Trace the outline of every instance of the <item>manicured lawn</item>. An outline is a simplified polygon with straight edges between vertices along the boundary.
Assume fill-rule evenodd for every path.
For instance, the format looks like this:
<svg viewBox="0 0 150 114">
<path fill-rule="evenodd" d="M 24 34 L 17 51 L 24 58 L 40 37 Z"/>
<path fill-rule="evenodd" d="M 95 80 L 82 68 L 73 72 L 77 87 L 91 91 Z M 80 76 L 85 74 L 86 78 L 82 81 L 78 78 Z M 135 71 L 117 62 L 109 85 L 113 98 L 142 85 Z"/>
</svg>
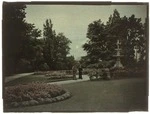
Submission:
<svg viewBox="0 0 150 114">
<path fill-rule="evenodd" d="M 115 80 L 105 81 L 91 81 L 81 82 L 63 85 L 63 87 L 67 89 L 71 92 L 73 96 L 72 97 L 68 99 L 63 101 L 50 104 L 46 104 L 42 105 L 27 107 L 8 109 L 4 108 L 5 113 L 6 112 L 68 112 L 72 111 L 79 112 L 83 111 L 86 112 L 118 112 L 139 111 L 147 111 L 147 86 L 146 84 L 147 82 L 145 78 L 130 78 L 126 79 Z"/>
</svg>

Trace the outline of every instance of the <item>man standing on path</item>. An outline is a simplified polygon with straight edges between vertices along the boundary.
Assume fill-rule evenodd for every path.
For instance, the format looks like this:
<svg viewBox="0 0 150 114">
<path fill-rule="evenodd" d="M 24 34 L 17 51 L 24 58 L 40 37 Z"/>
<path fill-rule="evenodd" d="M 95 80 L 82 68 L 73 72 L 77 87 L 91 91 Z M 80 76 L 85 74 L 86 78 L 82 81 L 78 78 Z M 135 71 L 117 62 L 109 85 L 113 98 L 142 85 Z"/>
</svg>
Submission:
<svg viewBox="0 0 150 114">
<path fill-rule="evenodd" d="M 75 64 L 72 68 L 73 74 L 73 79 L 76 80 L 77 79 L 76 76 L 77 70 L 77 66 Z"/>
<path fill-rule="evenodd" d="M 81 65 L 80 65 L 78 70 L 79 72 L 79 79 L 82 79 L 82 70 L 83 70 Z"/>
</svg>

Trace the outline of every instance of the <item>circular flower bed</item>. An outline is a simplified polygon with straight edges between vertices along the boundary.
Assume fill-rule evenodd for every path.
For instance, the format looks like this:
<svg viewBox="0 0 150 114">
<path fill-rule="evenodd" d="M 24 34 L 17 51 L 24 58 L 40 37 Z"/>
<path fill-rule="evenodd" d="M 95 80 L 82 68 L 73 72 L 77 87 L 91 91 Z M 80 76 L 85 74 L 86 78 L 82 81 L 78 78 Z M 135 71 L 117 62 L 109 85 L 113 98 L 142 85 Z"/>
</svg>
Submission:
<svg viewBox="0 0 150 114">
<path fill-rule="evenodd" d="M 50 103 L 66 99 L 70 97 L 71 96 L 70 93 L 61 87 L 57 85 L 52 84 L 40 83 L 32 83 L 25 85 L 21 85 L 13 86 L 5 88 L 4 95 L 4 102 L 5 106 L 15 107 L 24 106 L 38 105 L 39 104 Z"/>
</svg>

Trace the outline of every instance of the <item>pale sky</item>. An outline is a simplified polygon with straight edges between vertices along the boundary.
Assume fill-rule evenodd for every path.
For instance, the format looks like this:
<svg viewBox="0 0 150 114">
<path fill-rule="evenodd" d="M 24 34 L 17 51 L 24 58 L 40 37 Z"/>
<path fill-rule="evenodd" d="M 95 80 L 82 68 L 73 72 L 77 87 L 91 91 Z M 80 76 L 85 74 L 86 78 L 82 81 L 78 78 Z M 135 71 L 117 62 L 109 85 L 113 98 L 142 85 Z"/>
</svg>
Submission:
<svg viewBox="0 0 150 114">
<path fill-rule="evenodd" d="M 82 56 L 86 55 L 86 53 L 87 52 L 83 51 L 82 46 L 87 40 L 86 36 L 88 25 L 94 21 L 100 19 L 105 23 L 108 19 L 111 14 L 113 14 L 114 9 L 117 9 L 120 14 L 121 17 L 125 16 L 130 17 L 133 13 L 137 18 L 141 18 L 143 23 L 144 23 L 146 16 L 147 12 L 147 8 L 146 5 L 88 5 L 90 6 L 86 5 L 27 5 L 26 12 L 26 21 L 29 23 L 34 23 L 37 29 L 38 28 L 41 30 L 43 30 L 43 24 L 45 23 L 46 19 L 51 19 L 53 24 L 53 30 L 55 30 L 57 34 L 61 32 L 65 34 L 64 35 L 72 41 L 72 43 L 70 46 L 71 50 L 70 51 L 70 55 L 72 55 L 77 59 L 78 59 Z"/>
</svg>

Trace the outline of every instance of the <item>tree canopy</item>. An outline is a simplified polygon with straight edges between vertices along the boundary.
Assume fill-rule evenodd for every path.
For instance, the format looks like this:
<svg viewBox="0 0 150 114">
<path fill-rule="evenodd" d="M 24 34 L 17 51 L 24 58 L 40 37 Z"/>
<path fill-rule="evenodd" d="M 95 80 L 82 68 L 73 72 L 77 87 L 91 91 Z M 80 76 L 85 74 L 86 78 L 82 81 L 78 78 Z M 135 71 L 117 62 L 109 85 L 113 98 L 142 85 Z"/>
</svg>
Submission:
<svg viewBox="0 0 150 114">
<path fill-rule="evenodd" d="M 53 29 L 53 25 L 51 20 L 49 19 L 48 18 L 43 26 L 44 26 L 43 32 L 44 44 L 44 57 L 46 61 L 46 62 L 50 67 L 50 68 L 54 70 L 59 69 L 67 69 L 66 64 L 67 54 L 68 56 L 70 48 L 69 45 L 71 42 L 68 38 L 65 37 L 63 33 L 58 33 L 58 35 L 56 35 L 55 31 Z"/>
<path fill-rule="evenodd" d="M 62 33 L 58 33 L 58 35 L 57 36 L 54 29 L 53 31 L 53 25 L 51 19 L 46 19 L 45 23 L 43 26 L 43 31 L 38 29 L 39 28 L 36 28 L 34 24 L 29 23 L 25 21 L 26 13 L 25 11 L 26 5 L 22 3 L 10 3 L 4 2 L 3 5 L 3 69 L 4 75 L 10 75 L 15 73 L 24 72 L 29 72 L 39 70 L 54 70 L 71 69 L 74 62 L 75 61 L 73 56 L 68 56 L 70 49 L 69 44 L 72 42 Z M 43 32 L 43 36 L 42 37 L 42 32 Z"/>
<path fill-rule="evenodd" d="M 88 25 L 87 34 L 88 42 L 83 45 L 83 48 L 86 52 L 87 50 L 87 55 L 86 60 L 88 57 L 88 61 L 86 61 L 90 64 L 94 64 L 98 62 L 107 61 L 115 61 L 115 58 L 112 56 L 116 53 L 115 48 L 116 50 L 116 44 L 117 40 L 120 40 L 122 44 L 121 43 L 122 55 L 123 53 L 122 61 L 125 66 L 130 67 L 137 65 L 137 62 L 135 61 L 138 61 L 138 63 L 142 61 L 142 62 L 146 61 L 146 47 L 145 49 L 146 43 L 146 39 L 144 31 L 146 31 L 145 23 L 144 25 L 141 21 L 141 18 L 136 18 L 135 15 L 131 15 L 130 17 L 123 16 L 125 17 L 120 17 L 120 16 L 119 12 L 115 9 L 113 14 L 111 15 L 110 16 L 108 21 L 107 21 L 105 25 L 100 19 L 96 21 L 94 21 Z M 139 54 L 138 58 L 135 57 L 135 47 L 138 51 L 138 55 Z"/>
<path fill-rule="evenodd" d="M 5 73 L 14 73 L 16 69 L 15 69 L 19 59 L 21 50 L 20 49 L 23 41 L 25 37 L 26 26 L 25 21 L 25 10 L 26 6 L 24 4 L 20 3 L 16 4 L 17 3 L 10 3 L 4 2 L 3 5 L 3 60 L 4 68 L 3 66 L 4 72 Z"/>
<path fill-rule="evenodd" d="M 39 30 L 33 23 L 29 23 L 25 21 L 26 14 L 25 10 L 26 6 L 24 3 L 12 3 L 4 2 L 3 5 L 3 49 L 3 73 L 6 75 L 22 72 L 29 72 L 39 70 L 60 70 L 71 69 L 76 60 L 74 58 L 71 54 L 69 57 L 70 47 L 71 41 L 63 34 L 65 33 L 60 33 L 56 34 L 56 32 L 53 28 L 53 24 L 51 19 L 46 19 L 43 25 L 43 30 Z M 87 52 L 87 56 L 81 58 L 80 62 L 86 67 L 87 65 L 98 63 L 102 67 L 111 67 L 116 59 L 112 56 L 116 53 L 116 43 L 118 39 L 121 41 L 122 56 L 122 61 L 123 65 L 128 67 L 141 66 L 146 64 L 147 58 L 147 21 L 143 24 L 140 18 L 136 18 L 134 14 L 129 17 L 124 16 L 121 18 L 119 12 L 115 9 L 113 15 L 112 13 L 109 18 L 105 25 L 101 20 L 101 19 L 94 21 L 88 25 L 87 34 L 87 43 L 83 44 L 83 49 Z M 138 56 L 135 53 L 135 49 L 137 50 Z"/>
</svg>

